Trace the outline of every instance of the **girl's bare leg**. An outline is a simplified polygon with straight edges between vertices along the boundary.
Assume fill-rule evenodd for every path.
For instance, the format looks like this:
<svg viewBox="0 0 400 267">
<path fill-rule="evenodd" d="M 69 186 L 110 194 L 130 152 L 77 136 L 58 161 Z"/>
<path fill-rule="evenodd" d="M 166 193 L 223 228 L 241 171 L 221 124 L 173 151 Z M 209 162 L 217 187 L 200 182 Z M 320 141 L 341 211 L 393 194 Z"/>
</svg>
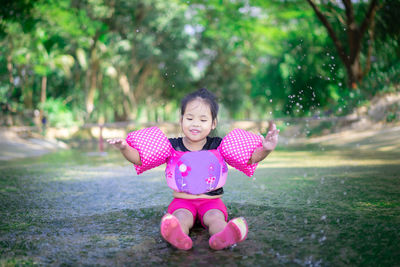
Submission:
<svg viewBox="0 0 400 267">
<path fill-rule="evenodd" d="M 189 210 L 185 209 L 178 209 L 172 213 L 178 219 L 183 232 L 188 235 L 190 230 L 193 226 L 194 222 L 192 213 Z"/>
<path fill-rule="evenodd" d="M 208 228 L 209 232 L 211 236 L 223 230 L 227 224 L 226 220 L 225 222 L 225 217 L 222 211 L 215 209 L 211 209 L 204 214 L 203 218 L 203 222 Z"/>
</svg>

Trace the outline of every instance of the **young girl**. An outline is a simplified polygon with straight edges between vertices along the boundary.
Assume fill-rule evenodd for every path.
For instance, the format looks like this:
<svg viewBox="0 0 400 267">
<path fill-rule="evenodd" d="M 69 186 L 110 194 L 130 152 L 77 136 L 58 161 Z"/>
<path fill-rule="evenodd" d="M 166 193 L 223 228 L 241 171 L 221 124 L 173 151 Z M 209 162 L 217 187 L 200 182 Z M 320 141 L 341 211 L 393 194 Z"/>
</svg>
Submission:
<svg viewBox="0 0 400 267">
<path fill-rule="evenodd" d="M 223 192 L 223 187 L 206 193 L 198 194 L 192 194 L 183 192 L 173 191 L 174 198 L 168 207 L 167 214 L 161 219 L 161 233 L 164 239 L 174 246 L 179 249 L 188 250 L 192 248 L 192 241 L 188 234 L 198 217 L 202 225 L 206 227 L 210 234 L 209 244 L 212 249 L 219 250 L 240 242 L 245 240 L 248 231 L 247 224 L 244 218 L 235 218 L 227 222 L 227 209 L 221 199 Z M 181 103 L 181 113 L 180 124 L 184 137 L 182 138 L 170 138 L 169 140 L 173 148 L 177 151 L 187 152 L 192 151 L 215 150 L 220 145 L 222 138 L 218 137 L 209 137 L 210 132 L 217 127 L 217 121 L 218 105 L 213 94 L 205 89 L 200 89 L 186 96 Z M 277 146 L 279 130 L 277 130 L 275 124 L 271 124 L 268 133 L 265 138 L 262 138 L 262 146 L 255 149 L 248 163 L 253 164 L 263 160 Z M 141 165 L 142 163 L 138 150 L 128 145 L 124 139 L 111 139 L 107 141 L 120 150 L 124 157 L 129 161 L 136 165 Z"/>
</svg>

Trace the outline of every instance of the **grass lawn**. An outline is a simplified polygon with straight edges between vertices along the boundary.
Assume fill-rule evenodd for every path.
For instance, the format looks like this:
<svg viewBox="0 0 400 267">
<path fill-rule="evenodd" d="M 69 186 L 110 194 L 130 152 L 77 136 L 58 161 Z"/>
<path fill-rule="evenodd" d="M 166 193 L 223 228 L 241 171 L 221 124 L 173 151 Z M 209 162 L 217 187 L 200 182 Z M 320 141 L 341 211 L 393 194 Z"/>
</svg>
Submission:
<svg viewBox="0 0 400 267">
<path fill-rule="evenodd" d="M 400 266 L 400 153 L 396 151 L 379 151 L 365 150 L 355 147 L 348 149 L 314 145 L 280 149 L 274 152 L 259 166 L 253 180 L 231 168 L 223 199 L 228 208 L 230 217 L 243 216 L 247 219 L 249 226 L 248 240 L 234 247 L 221 251 L 212 251 L 208 246 L 209 235 L 199 226 L 190 233 L 195 245 L 191 251 L 178 251 L 162 240 L 159 231 L 159 221 L 172 198 L 165 181 L 162 166 L 138 176 L 116 151 L 110 151 L 107 156 L 89 156 L 86 152 L 74 150 L 60 152 L 35 158 L 0 162 L 0 266 L 30 266 L 39 265 L 74 266 L 78 265 L 131 266 L 155 265 L 170 266 L 194 266 L 206 264 L 233 266 L 271 266 L 278 265 L 301 266 Z"/>
</svg>

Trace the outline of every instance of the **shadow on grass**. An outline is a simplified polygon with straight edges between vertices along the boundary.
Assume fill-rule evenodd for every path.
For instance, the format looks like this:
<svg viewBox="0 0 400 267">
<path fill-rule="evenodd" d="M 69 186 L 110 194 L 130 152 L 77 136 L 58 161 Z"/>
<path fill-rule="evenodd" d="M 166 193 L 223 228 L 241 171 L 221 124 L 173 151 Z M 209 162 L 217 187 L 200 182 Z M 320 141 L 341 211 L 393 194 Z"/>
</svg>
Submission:
<svg viewBox="0 0 400 267">
<path fill-rule="evenodd" d="M 399 180 L 400 164 L 389 165 L 359 166 L 351 164 L 327 167 L 319 166 L 297 167 L 294 162 L 317 161 L 322 156 L 329 160 L 330 153 L 337 155 L 335 151 L 309 154 L 309 158 L 296 158 L 298 154 L 288 158 L 284 151 L 278 151 L 270 166 L 266 164 L 257 170 L 254 181 L 235 171 L 230 171 L 225 190 L 224 201 L 228 208 L 230 218 L 244 216 L 250 225 L 248 239 L 235 247 L 221 251 L 213 251 L 208 247 L 208 232 L 198 226 L 190 233 L 195 247 L 188 252 L 177 250 L 162 240 L 159 231 L 159 222 L 171 198 L 171 194 L 165 184 L 162 170 L 158 169 L 137 177 L 129 164 L 122 164 L 120 159 L 112 153 L 105 157 L 88 158 L 80 152 L 76 155 L 72 152 L 50 155 L 33 160 L 14 161 L 0 166 L 3 173 L 0 182 L 0 265 L 46 265 L 65 266 L 88 265 L 113 266 L 137 266 L 150 265 L 173 266 L 223 265 L 244 266 L 250 265 L 331 266 L 355 265 L 376 266 L 394 266 L 400 262 L 399 230 L 400 220 L 400 185 Z M 275 161 L 284 160 L 288 163 L 286 167 L 273 167 Z M 349 163 L 354 156 L 349 155 Z"/>
<path fill-rule="evenodd" d="M 342 211 L 336 213 L 327 211 L 330 215 L 323 219 L 324 214 L 311 208 L 288 208 L 230 203 L 228 207 L 232 217 L 243 216 L 248 220 L 250 232 L 246 241 L 233 248 L 221 251 L 213 251 L 208 246 L 209 234 L 198 225 L 191 231 L 194 247 L 189 251 L 179 251 L 163 241 L 159 233 L 159 221 L 165 210 L 165 206 L 134 210 L 130 209 L 90 216 L 44 221 L 39 225 L 31 226 L 28 230 L 15 235 L 9 234 L 1 238 L 0 245 L 3 262 L 11 262 L 25 261 L 42 265 L 63 265 L 139 266 L 156 264 L 164 266 L 198 266 L 212 262 L 216 265 L 242 266 L 253 265 L 280 265 L 284 264 L 305 266 L 314 265 L 341 265 L 390 266 L 399 261 L 398 231 L 396 222 L 385 219 L 374 218 L 358 213 Z"/>
</svg>

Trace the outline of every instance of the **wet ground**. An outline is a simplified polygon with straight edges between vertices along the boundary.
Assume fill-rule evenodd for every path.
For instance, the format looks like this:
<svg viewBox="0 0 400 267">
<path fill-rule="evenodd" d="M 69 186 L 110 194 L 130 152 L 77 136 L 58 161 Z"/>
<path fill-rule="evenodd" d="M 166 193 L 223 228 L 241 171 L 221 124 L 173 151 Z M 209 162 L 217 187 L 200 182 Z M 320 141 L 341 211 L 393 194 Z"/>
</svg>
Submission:
<svg viewBox="0 0 400 267">
<path fill-rule="evenodd" d="M 0 162 L 0 266 L 28 266 L 32 265 L 51 266 L 199 266 L 203 265 L 240 266 L 400 266 L 400 154 L 398 150 L 389 151 L 361 150 L 359 145 L 349 149 L 309 145 L 301 147 L 281 149 L 272 153 L 257 170 L 254 181 L 235 170 L 230 170 L 223 200 L 227 205 L 230 217 L 243 216 L 247 219 L 249 226 L 248 240 L 234 247 L 221 251 L 212 251 L 208 246 L 209 235 L 200 227 L 196 227 L 190 235 L 194 242 L 194 248 L 187 252 L 177 250 L 162 240 L 159 230 L 159 222 L 171 199 L 171 193 L 166 185 L 162 167 L 137 176 L 132 167 L 115 151 L 109 151 L 107 155 L 89 154 L 85 151 L 73 150 L 62 151 L 38 157 Z"/>
</svg>

